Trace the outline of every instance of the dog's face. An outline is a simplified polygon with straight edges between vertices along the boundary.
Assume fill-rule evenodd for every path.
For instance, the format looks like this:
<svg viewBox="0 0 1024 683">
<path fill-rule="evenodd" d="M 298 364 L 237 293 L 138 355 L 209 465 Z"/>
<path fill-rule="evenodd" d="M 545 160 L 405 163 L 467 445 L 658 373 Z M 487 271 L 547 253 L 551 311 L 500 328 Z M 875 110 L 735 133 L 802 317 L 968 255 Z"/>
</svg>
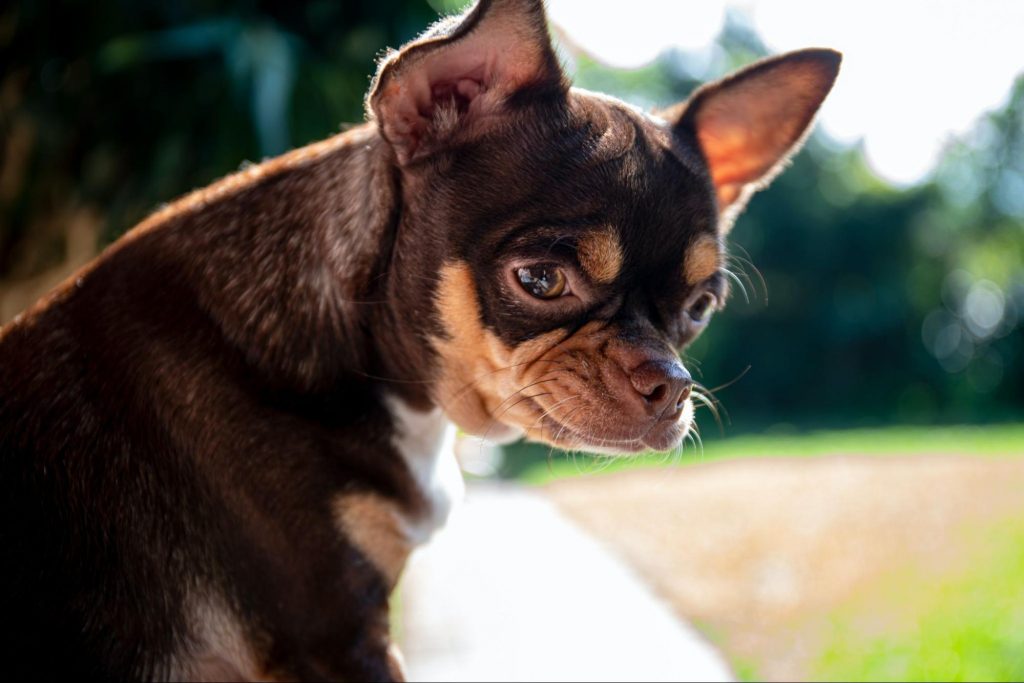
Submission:
<svg viewBox="0 0 1024 683">
<path fill-rule="evenodd" d="M 798 144 L 838 72 L 839 55 L 827 50 L 804 51 L 767 61 L 699 91 L 687 101 L 658 115 L 647 115 L 617 100 L 567 87 L 549 43 L 541 3 L 535 0 L 485 0 L 461 17 L 449 20 L 383 62 L 368 103 L 401 168 L 407 207 L 402 267 L 428 290 L 432 321 L 427 333 L 438 358 L 437 400 L 464 430 L 499 440 L 520 435 L 558 446 L 613 453 L 672 449 L 684 438 L 692 420 L 692 381 L 677 353 L 703 331 L 728 294 L 723 268 L 725 232 L 753 190 L 764 184 Z"/>
</svg>

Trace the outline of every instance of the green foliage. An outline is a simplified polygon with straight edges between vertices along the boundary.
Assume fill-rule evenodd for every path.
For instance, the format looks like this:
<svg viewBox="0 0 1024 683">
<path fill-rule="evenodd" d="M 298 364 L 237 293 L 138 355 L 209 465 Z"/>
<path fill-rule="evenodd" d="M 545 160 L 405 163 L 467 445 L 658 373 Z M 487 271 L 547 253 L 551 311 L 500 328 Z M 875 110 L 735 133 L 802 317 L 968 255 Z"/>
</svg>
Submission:
<svg viewBox="0 0 1024 683">
<path fill-rule="evenodd" d="M 753 201 L 731 235 L 734 288 L 731 304 L 687 353 L 690 368 L 708 388 L 728 383 L 749 369 L 736 384 L 720 392 L 730 435 L 787 423 L 802 428 L 874 425 L 908 421 L 925 424 L 1018 420 L 1024 417 L 1024 331 L 1024 86 L 1019 81 L 1004 108 L 985 117 L 971 135 L 954 142 L 933 180 L 906 191 L 891 189 L 873 175 L 858 150 L 839 147 L 822 136 L 813 137 L 789 169 Z M 104 217 L 103 243 L 112 240 L 157 206 L 253 161 L 332 134 L 340 124 L 363 120 L 362 99 L 380 49 L 399 45 L 463 0 L 390 0 L 386 2 L 230 3 L 220 0 L 148 2 L 21 2 L 0 9 L 0 46 L 5 56 L 0 81 L 0 126 L 6 155 L 0 180 L 0 284 L 40 272 L 61 260 L 68 217 L 84 207 Z M 566 55 L 580 86 L 612 92 L 647 108 L 684 98 L 698 83 L 748 62 L 767 52 L 740 17 L 734 15 L 718 43 L 704 57 L 675 53 L 637 71 L 615 71 L 581 54 Z"/>
<path fill-rule="evenodd" d="M 911 423 L 989 422 L 1020 419 L 1024 413 L 1024 334 L 1020 325 L 1024 307 L 1024 81 L 1015 85 L 1005 108 L 981 118 L 973 134 L 952 144 L 934 179 L 907 191 L 891 188 L 873 174 L 858 149 L 840 148 L 822 135 L 814 136 L 786 171 L 752 201 L 730 237 L 733 300 L 684 357 L 697 379 L 711 388 L 741 379 L 719 394 L 729 434 L 755 431 L 778 425 L 795 425 L 803 428 Z M 575 59 L 576 80 L 585 87 L 611 92 L 643 106 L 660 106 L 682 99 L 709 75 L 722 74 L 767 53 L 740 16 L 733 15 L 705 65 L 683 54 L 667 54 L 656 64 L 631 71 L 615 71 L 581 55 Z M 701 419 L 707 434 L 711 420 Z"/>
<path fill-rule="evenodd" d="M 1024 526 L 1018 520 L 991 529 L 977 539 L 978 548 L 966 569 L 946 576 L 935 576 L 923 571 L 892 576 L 881 603 L 859 601 L 834 617 L 831 630 L 822 637 L 828 645 L 816 665 L 815 680 L 868 681 L 1024 681 L 1024 548 Z M 879 623 L 888 624 L 883 633 L 870 626 Z M 906 604 L 918 606 L 908 615 Z"/>
<path fill-rule="evenodd" d="M 384 3 L 325 0 L 291 3 L 168 0 L 163 2 L 38 2 L 23 0 L 0 9 L 0 47 L 5 52 L 0 103 L 0 129 L 25 152 L 5 161 L 13 184 L 0 194 L 0 278 L 29 274 L 59 259 L 59 254 L 33 259 L 32 240 L 47 233 L 46 225 L 66 206 L 93 206 L 106 217 L 105 241 L 111 241 L 160 204 L 237 169 L 243 161 L 261 159 L 333 134 L 341 123 L 363 120 L 362 100 L 379 51 L 410 39 L 437 16 L 423 0 L 393 0 Z"/>
</svg>

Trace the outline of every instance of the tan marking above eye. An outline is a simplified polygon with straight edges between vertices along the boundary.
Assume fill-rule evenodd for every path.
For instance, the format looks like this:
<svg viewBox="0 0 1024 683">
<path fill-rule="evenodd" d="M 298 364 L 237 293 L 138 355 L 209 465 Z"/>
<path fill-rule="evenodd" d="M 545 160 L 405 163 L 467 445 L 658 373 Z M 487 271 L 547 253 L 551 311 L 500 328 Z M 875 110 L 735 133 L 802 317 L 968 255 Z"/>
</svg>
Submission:
<svg viewBox="0 0 1024 683">
<path fill-rule="evenodd" d="M 688 285 L 696 285 L 714 274 L 719 268 L 719 264 L 721 251 L 718 239 L 710 234 L 705 234 L 696 238 L 687 249 L 684 264 L 684 279 Z"/>
<path fill-rule="evenodd" d="M 598 283 L 603 284 L 611 283 L 620 274 L 623 262 L 623 250 L 619 238 L 613 229 L 607 228 L 599 231 L 587 233 L 579 239 L 577 246 L 577 257 L 581 266 L 588 276 Z"/>
</svg>

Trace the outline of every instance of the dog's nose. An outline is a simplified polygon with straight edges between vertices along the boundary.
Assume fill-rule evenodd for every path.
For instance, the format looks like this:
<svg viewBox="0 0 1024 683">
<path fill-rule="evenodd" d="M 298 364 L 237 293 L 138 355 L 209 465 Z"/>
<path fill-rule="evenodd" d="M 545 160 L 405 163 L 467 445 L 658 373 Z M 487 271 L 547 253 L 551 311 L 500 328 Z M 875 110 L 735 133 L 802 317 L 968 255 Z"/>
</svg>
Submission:
<svg viewBox="0 0 1024 683">
<path fill-rule="evenodd" d="M 685 401 L 689 397 L 693 384 L 691 376 L 679 362 L 658 360 L 644 362 L 633 370 L 630 375 L 630 380 L 635 390 L 650 412 L 662 419 L 677 419 Z"/>
</svg>

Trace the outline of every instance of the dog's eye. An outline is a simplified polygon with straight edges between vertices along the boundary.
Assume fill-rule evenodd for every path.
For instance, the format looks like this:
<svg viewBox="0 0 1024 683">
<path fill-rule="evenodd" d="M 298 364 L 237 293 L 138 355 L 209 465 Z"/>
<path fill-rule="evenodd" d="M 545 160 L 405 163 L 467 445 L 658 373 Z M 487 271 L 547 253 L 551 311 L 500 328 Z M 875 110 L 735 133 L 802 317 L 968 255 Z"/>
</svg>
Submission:
<svg viewBox="0 0 1024 683">
<path fill-rule="evenodd" d="M 698 323 L 704 323 L 710 318 L 715 308 L 716 300 L 715 296 L 709 292 L 703 292 L 687 309 L 687 313 L 692 320 Z"/>
<path fill-rule="evenodd" d="M 518 268 L 516 272 L 519 282 L 526 291 L 533 296 L 540 299 L 553 299 L 565 294 L 567 280 L 563 270 L 552 265 L 535 265 Z"/>
</svg>

